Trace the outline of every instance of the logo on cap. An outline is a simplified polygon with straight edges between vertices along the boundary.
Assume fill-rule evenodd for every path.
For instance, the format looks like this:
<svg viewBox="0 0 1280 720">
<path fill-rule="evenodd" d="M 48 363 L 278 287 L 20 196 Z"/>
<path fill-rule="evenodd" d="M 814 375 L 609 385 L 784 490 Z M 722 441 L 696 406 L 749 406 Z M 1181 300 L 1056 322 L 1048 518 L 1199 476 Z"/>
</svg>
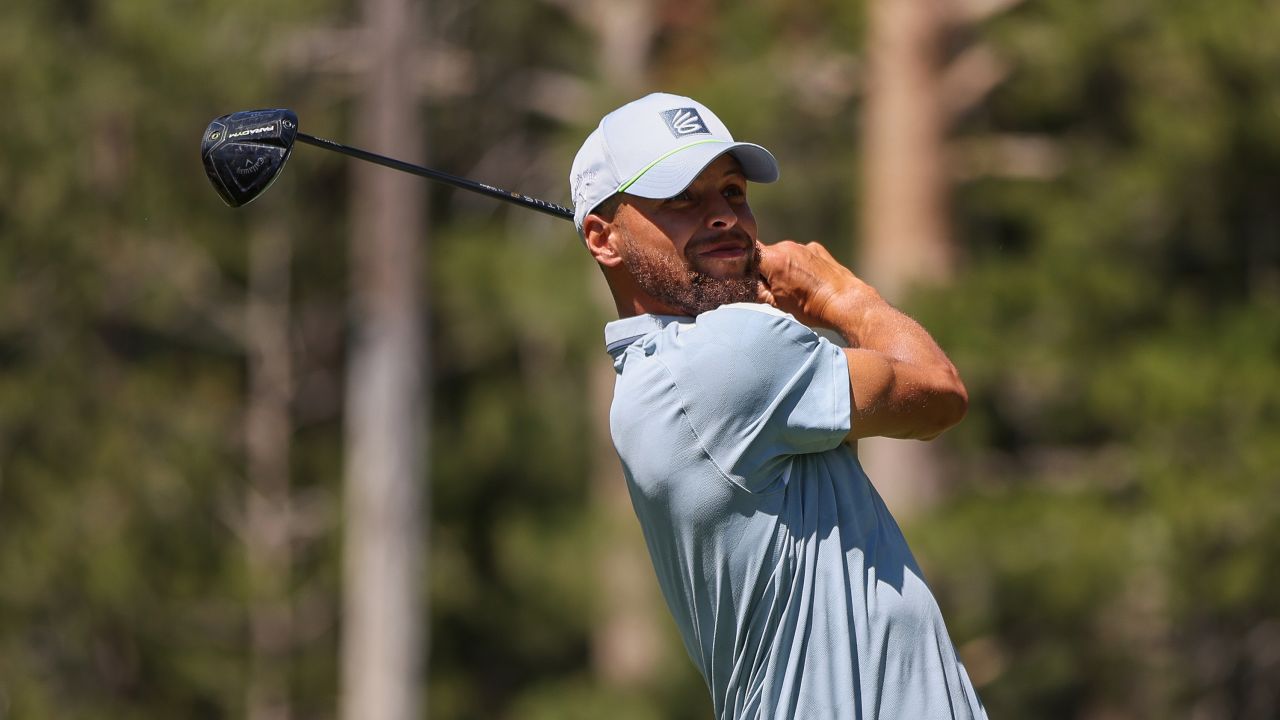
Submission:
<svg viewBox="0 0 1280 720">
<path fill-rule="evenodd" d="M 572 180 L 571 187 L 575 208 L 581 206 L 585 203 L 588 190 L 595 182 L 597 178 L 598 172 L 593 169 L 586 169 L 574 176 Z"/>
<path fill-rule="evenodd" d="M 671 110 L 663 111 L 661 115 L 674 136 L 678 138 L 697 133 L 710 134 L 704 122 L 695 108 L 679 108 Z"/>
</svg>

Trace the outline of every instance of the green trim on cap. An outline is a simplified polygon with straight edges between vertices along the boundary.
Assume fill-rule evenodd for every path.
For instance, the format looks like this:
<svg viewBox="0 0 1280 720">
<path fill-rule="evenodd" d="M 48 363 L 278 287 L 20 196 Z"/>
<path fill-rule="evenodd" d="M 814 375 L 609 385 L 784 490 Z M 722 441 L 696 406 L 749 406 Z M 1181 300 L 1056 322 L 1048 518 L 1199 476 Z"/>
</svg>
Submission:
<svg viewBox="0 0 1280 720">
<path fill-rule="evenodd" d="M 731 142 L 719 139 L 706 139 L 676 148 L 662 155 L 643 168 L 630 178 L 617 187 L 614 193 L 624 192 L 655 166 L 672 155 L 687 149 L 704 144 L 715 143 L 732 144 Z"/>
</svg>

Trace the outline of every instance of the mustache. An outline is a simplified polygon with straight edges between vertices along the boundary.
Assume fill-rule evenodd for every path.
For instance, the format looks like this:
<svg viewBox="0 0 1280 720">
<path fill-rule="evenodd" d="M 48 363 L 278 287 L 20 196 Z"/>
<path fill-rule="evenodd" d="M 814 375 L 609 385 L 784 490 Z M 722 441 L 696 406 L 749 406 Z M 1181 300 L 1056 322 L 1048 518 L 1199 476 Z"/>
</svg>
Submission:
<svg viewBox="0 0 1280 720">
<path fill-rule="evenodd" d="M 690 241 L 685 248 L 686 257 L 692 258 L 712 246 L 724 243 L 733 243 L 749 249 L 754 247 L 756 243 L 743 229 L 736 227 L 705 237 Z"/>
</svg>

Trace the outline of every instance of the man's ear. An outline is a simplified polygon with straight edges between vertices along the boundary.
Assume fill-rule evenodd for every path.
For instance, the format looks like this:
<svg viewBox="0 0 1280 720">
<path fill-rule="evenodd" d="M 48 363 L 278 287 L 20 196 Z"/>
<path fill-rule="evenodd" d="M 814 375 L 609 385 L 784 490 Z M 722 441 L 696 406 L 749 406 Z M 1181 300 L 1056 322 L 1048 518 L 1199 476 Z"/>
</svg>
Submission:
<svg viewBox="0 0 1280 720">
<path fill-rule="evenodd" d="M 622 259 L 618 253 L 616 240 L 618 231 L 613 223 L 596 214 L 588 214 L 583 221 L 582 231 L 588 249 L 596 260 L 604 267 L 615 267 L 621 264 Z"/>
</svg>

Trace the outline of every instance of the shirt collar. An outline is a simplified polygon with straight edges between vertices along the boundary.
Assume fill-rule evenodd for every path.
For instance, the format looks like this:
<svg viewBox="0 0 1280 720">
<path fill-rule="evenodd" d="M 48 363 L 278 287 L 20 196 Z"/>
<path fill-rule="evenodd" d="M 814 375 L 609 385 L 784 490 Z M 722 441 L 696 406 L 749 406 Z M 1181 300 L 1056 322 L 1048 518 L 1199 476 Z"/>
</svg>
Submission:
<svg viewBox="0 0 1280 720">
<path fill-rule="evenodd" d="M 644 335 L 661 330 L 673 322 L 690 322 L 693 318 L 685 316 L 643 314 L 608 322 L 605 328 L 606 351 L 616 358 L 620 353 Z"/>
</svg>

